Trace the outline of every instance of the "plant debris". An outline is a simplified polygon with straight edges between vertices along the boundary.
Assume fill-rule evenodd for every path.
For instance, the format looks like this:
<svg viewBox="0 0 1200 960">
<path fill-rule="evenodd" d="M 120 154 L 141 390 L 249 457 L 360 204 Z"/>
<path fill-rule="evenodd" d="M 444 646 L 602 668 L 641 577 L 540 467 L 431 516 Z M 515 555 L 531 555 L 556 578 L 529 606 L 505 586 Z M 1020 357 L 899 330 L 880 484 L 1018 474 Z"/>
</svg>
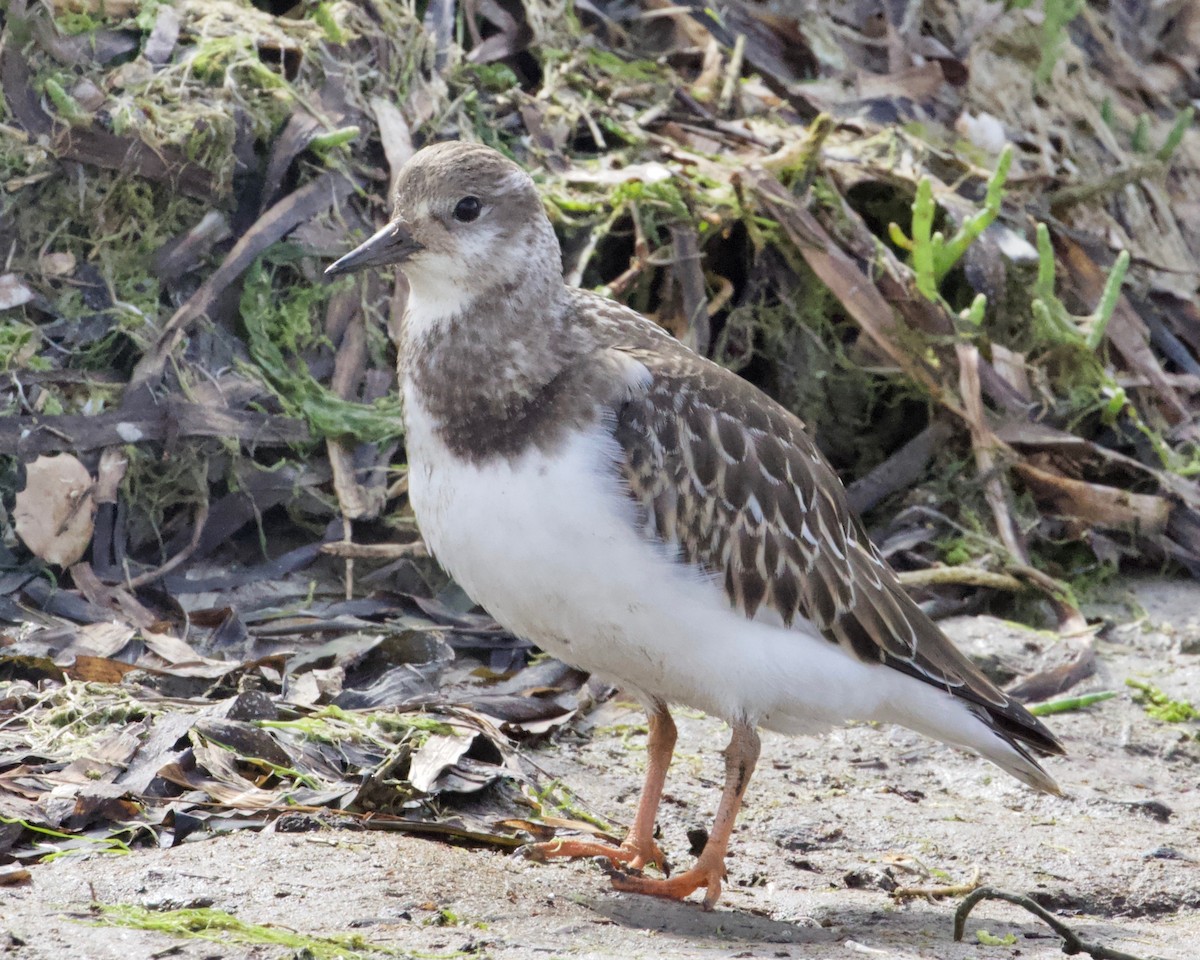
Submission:
<svg viewBox="0 0 1200 960">
<path fill-rule="evenodd" d="M 490 673 L 470 652 L 479 652 L 472 631 L 439 625 L 414 613 L 390 610 L 385 630 L 344 610 L 334 615 L 300 607 L 288 613 L 289 628 L 280 633 L 282 611 L 265 612 L 243 627 L 246 659 L 229 657 L 232 611 L 214 611 L 192 619 L 226 633 L 226 659 L 201 656 L 190 644 L 169 635 L 103 623 L 38 633 L 3 649 L 4 697 L 0 702 L 0 820 L 26 829 L 4 833 L 2 855 L 23 862 L 77 851 L 119 852 L 141 836 L 167 847 L 208 830 L 262 827 L 279 816 L 328 811 L 349 821 L 513 847 L 551 828 L 519 825 L 512 813 L 562 827 L 568 823 L 513 755 L 511 737 L 544 732 L 567 721 L 586 701 L 580 674 L 551 661 L 481 684 L 471 674 Z M 493 788 L 471 811 L 440 814 L 437 796 L 468 797 Z M 302 620 L 331 639 L 296 653 L 294 638 Z M 486 658 L 504 648 L 492 630 L 481 645 Z"/>
<path fill-rule="evenodd" d="M 966 921 L 974 907 L 983 900 L 999 900 L 1019 906 L 1032 913 L 1052 928 L 1064 940 L 1060 948 L 1065 955 L 1085 954 L 1097 960 L 1161 960 L 1153 957 L 1140 957 L 1104 945 L 1083 940 L 1077 933 L 1030 897 L 1013 894 L 987 887 L 980 887 L 966 895 L 956 910 L 954 924 L 954 939 L 957 943 L 963 939 Z M 982 945 L 1010 945 L 1012 941 L 978 931 L 977 938 Z"/>
<path fill-rule="evenodd" d="M 360 935 L 329 937 L 316 937 L 280 927 L 247 923 L 224 911 L 208 908 L 193 908 L 173 910 L 152 910 L 137 906 L 95 904 L 97 917 L 90 921 L 100 925 L 155 931 L 184 939 L 198 939 L 220 944 L 244 946 L 278 946 L 294 951 L 295 956 L 311 957 L 315 960 L 350 960 L 354 958 L 376 956 L 410 956 L 388 945 L 374 943 Z"/>
</svg>

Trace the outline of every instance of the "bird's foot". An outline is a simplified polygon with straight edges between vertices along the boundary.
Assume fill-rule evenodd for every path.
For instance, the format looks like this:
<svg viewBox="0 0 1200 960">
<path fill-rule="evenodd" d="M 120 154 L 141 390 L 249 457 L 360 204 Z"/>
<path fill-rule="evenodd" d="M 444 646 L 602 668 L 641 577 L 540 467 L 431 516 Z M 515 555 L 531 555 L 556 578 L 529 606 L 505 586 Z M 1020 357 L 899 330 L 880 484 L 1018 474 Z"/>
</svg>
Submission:
<svg viewBox="0 0 1200 960">
<path fill-rule="evenodd" d="M 669 865 L 661 849 L 653 839 L 639 843 L 628 837 L 619 847 L 595 840 L 573 839 L 554 840 L 526 845 L 522 849 L 525 856 L 539 862 L 554 858 L 599 858 L 612 868 L 621 867 L 628 871 L 639 871 L 652 864 L 666 876 L 670 874 Z"/>
<path fill-rule="evenodd" d="M 621 869 L 615 865 L 602 864 L 612 883 L 613 889 L 623 892 L 637 893 L 681 901 L 700 888 L 707 889 L 701 906 L 707 911 L 712 910 L 720 896 L 725 873 L 723 861 L 714 859 L 713 863 L 706 863 L 700 860 L 690 869 L 667 879 L 652 879 Z"/>
</svg>

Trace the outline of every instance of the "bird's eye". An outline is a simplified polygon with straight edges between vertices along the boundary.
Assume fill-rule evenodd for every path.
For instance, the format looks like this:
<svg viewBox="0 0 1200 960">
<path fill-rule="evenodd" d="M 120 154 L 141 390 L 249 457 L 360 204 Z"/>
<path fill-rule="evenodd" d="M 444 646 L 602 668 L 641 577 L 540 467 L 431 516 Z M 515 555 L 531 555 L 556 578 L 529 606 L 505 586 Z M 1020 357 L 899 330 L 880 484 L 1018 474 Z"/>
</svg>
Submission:
<svg viewBox="0 0 1200 960">
<path fill-rule="evenodd" d="M 467 223 L 475 221 L 480 215 L 483 209 L 483 205 L 479 198 L 474 196 L 467 196 L 458 201 L 453 211 L 453 215 L 456 220 L 463 223 Z"/>
</svg>

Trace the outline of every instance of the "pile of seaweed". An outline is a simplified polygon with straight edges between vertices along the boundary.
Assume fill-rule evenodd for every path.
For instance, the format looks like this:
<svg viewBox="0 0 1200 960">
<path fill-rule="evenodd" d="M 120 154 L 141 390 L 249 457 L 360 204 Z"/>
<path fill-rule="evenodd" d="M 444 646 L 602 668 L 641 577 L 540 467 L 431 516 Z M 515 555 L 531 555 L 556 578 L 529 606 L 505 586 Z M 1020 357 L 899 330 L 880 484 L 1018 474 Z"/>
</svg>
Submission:
<svg viewBox="0 0 1200 960">
<path fill-rule="evenodd" d="M 321 711 L 395 706 L 477 711 L 437 720 L 459 746 L 499 723 L 549 730 L 583 702 L 578 682 L 523 682 L 528 648 L 476 620 L 469 601 L 425 556 L 407 501 L 392 337 L 404 309 L 403 281 L 378 271 L 328 284 L 320 271 L 385 220 L 389 184 L 416 147 L 446 137 L 487 142 L 531 170 L 562 240 L 568 280 L 624 301 L 773 394 L 809 424 L 887 556 L 926 601 L 943 609 L 992 603 L 1065 627 L 1083 627 L 1080 603 L 1118 571 L 1147 565 L 1200 573 L 1197 400 L 1200 387 L 1200 141 L 1190 103 L 1200 96 L 1200 7 L 1182 1 L 911 4 L 701 2 L 305 0 L 299 4 L 240 0 L 8 0 L 0 40 L 0 405 L 0 719 L 0 816 L 62 827 L 43 799 L 55 790 L 136 804 L 195 790 L 198 750 L 214 783 L 226 777 L 197 710 L 249 725 L 238 757 L 257 757 L 256 789 L 316 776 L 267 724 L 350 722 Z M 42 704 L 77 742 L 94 742 L 79 726 L 121 711 L 141 732 L 112 746 L 108 767 L 56 776 L 74 761 L 34 727 Z M 335 786 L 302 783 L 322 801 L 354 806 L 351 767 L 372 783 L 413 758 L 413 725 L 399 739 L 323 768 Z M 143 698 L 190 697 L 189 721 L 87 688 L 105 707 L 73 708 L 72 684 L 116 683 Z M 408 639 L 472 635 L 458 699 L 437 693 L 446 651 Z M 507 700 L 490 713 L 474 702 L 499 683 Z M 162 768 L 139 765 L 137 751 L 152 740 Z M 271 707 L 239 701 L 253 687 Z"/>
</svg>

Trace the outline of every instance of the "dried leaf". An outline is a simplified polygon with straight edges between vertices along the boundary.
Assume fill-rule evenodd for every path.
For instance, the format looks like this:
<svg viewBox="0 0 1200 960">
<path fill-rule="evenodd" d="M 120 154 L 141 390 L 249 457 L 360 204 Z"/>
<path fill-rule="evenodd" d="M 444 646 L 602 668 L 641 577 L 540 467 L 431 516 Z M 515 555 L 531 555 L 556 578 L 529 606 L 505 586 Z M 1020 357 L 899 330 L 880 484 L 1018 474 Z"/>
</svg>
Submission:
<svg viewBox="0 0 1200 960">
<path fill-rule="evenodd" d="M 458 729 L 451 733 L 431 733 L 412 757 L 407 778 L 414 788 L 423 793 L 435 793 L 435 782 L 462 758 L 471 747 L 477 734 L 474 730 Z"/>
<path fill-rule="evenodd" d="M 44 276 L 53 277 L 66 277 L 72 275 L 76 268 L 76 259 L 73 253 L 67 252 L 56 252 L 54 253 L 47 253 L 39 257 L 38 264 L 39 270 Z"/>
<path fill-rule="evenodd" d="M 1036 498 L 1061 515 L 1078 519 L 1092 525 L 1125 531 L 1142 536 L 1154 536 L 1164 532 L 1171 513 L 1171 501 L 1161 496 L 1131 493 L 1125 490 L 1075 479 L 1035 466 L 1029 460 L 1014 463 L 1013 468 Z"/>
<path fill-rule="evenodd" d="M 119 684 L 124 676 L 137 668 L 132 665 L 105 658 L 82 655 L 77 655 L 72 664 L 65 668 L 66 675 L 74 680 L 88 682 L 97 682 Z"/>
<path fill-rule="evenodd" d="M 93 480 L 86 468 L 75 456 L 65 453 L 50 457 L 42 456 L 26 467 L 26 486 L 17 496 L 13 513 L 16 532 L 27 547 L 42 560 L 66 567 L 80 560 L 91 543 L 96 506 L 92 496 Z"/>
<path fill-rule="evenodd" d="M 390 172 L 389 196 L 392 194 L 398 173 L 415 151 L 410 126 L 397 106 L 390 100 L 380 97 L 373 97 L 369 103 L 378 125 L 381 144 L 383 148 Z"/>
<path fill-rule="evenodd" d="M 0 275 L 0 310 L 5 310 L 15 308 L 31 301 L 35 296 L 35 292 L 29 287 L 14 273 Z"/>
</svg>

